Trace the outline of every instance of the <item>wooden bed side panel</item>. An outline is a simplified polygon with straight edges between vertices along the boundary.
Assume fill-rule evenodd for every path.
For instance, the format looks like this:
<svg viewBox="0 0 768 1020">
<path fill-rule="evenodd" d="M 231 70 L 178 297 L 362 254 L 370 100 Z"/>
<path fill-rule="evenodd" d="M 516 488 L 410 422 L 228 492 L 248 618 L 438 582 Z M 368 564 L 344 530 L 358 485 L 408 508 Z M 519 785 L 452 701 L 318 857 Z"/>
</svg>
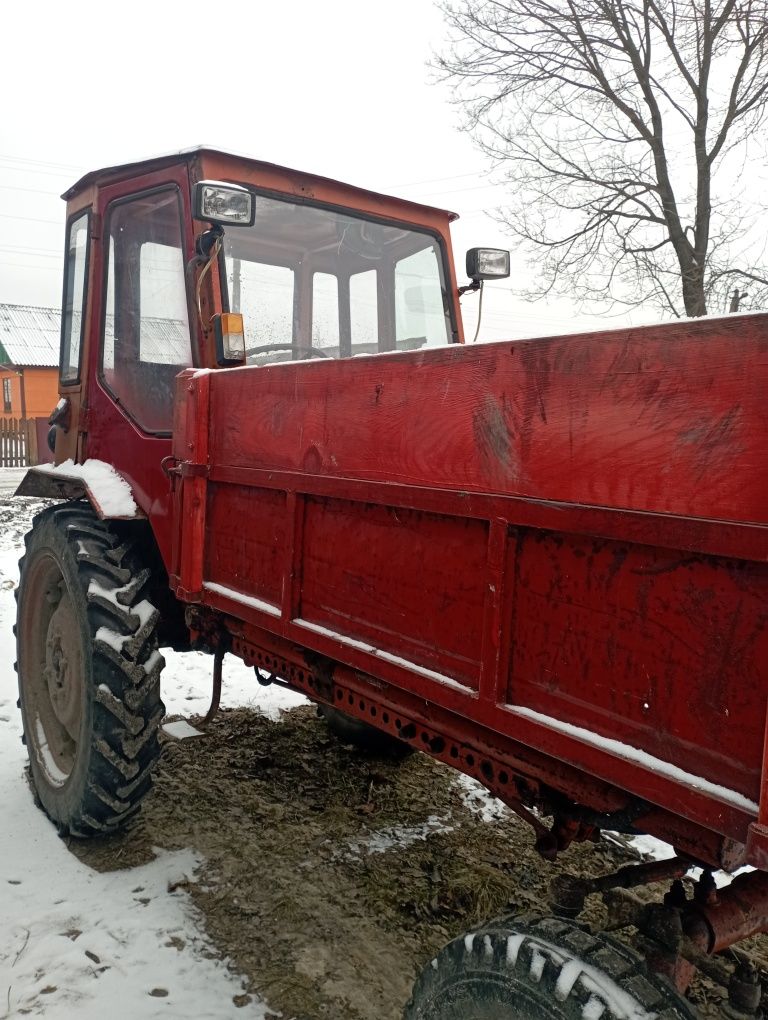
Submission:
<svg viewBox="0 0 768 1020">
<path fill-rule="evenodd" d="M 768 523 L 768 461 L 764 455 L 768 421 L 768 314 L 550 339 L 451 347 L 428 351 L 215 372 L 212 379 L 214 430 L 210 439 L 213 464 L 294 471 L 328 477 L 365 479 L 485 493 L 501 493 L 551 501 L 731 521 Z"/>
</svg>

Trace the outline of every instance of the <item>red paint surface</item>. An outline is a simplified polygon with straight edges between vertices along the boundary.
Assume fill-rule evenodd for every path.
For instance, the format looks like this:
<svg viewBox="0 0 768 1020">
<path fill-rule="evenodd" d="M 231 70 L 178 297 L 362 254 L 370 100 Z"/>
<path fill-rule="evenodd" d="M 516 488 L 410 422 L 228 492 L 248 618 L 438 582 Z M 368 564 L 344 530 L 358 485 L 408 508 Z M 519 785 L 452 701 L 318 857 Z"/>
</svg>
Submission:
<svg viewBox="0 0 768 1020">
<path fill-rule="evenodd" d="M 754 811 L 513 712 L 522 706 L 620 742 L 758 802 L 768 681 L 768 470 L 763 453 L 768 411 L 763 395 L 768 372 L 768 317 L 756 316 L 614 333 L 222 372 L 204 378 L 210 387 L 207 540 L 219 581 L 277 604 L 281 620 L 205 592 L 202 599 L 212 606 L 379 679 L 396 705 L 399 691 L 420 697 L 427 717 L 444 708 L 448 735 L 505 737 L 551 756 L 551 785 L 567 787 L 557 761 L 661 806 L 654 831 L 683 843 L 699 826 L 744 843 Z M 210 508 L 249 520 L 249 537 L 225 537 Z M 339 634 L 338 639 L 305 627 L 304 620 Z"/>
</svg>

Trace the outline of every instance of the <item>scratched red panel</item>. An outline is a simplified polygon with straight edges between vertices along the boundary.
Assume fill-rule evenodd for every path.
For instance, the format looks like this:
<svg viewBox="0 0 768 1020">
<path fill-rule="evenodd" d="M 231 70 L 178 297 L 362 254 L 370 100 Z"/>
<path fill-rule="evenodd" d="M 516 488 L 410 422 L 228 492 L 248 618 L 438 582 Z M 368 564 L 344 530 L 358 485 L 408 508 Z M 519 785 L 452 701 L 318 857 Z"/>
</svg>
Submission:
<svg viewBox="0 0 768 1020">
<path fill-rule="evenodd" d="M 211 380 L 215 429 L 210 437 L 214 464 L 288 470 L 339 478 L 371 479 L 441 488 L 526 496 L 553 501 L 765 524 L 768 520 L 768 467 L 764 445 L 768 427 L 768 314 L 582 335 L 323 362 L 299 363 L 214 373 Z"/>
<path fill-rule="evenodd" d="M 242 593 L 277 604 L 281 601 L 282 567 L 288 535 L 285 492 L 224 484 L 210 484 L 208 490 L 205 555 L 205 579 L 234 589 Z"/>
<path fill-rule="evenodd" d="M 487 551 L 488 525 L 482 522 L 341 500 L 308 499 L 306 506 L 301 611 L 302 618 L 376 647 L 476 688 L 478 683 Z"/>
<path fill-rule="evenodd" d="M 512 635 L 512 661 L 507 700 L 623 742 L 757 800 L 758 796 L 768 684 L 768 565 L 681 555 L 671 551 L 534 531 L 520 531 L 517 542 Z"/>
</svg>

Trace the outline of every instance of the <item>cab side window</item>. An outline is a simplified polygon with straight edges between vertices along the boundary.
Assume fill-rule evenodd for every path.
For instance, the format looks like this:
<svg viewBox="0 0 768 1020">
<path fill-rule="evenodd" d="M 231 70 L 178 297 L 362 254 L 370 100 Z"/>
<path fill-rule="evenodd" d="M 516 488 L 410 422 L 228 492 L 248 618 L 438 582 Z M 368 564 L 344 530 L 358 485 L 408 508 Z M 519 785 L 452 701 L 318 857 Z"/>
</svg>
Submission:
<svg viewBox="0 0 768 1020">
<path fill-rule="evenodd" d="M 86 291 L 88 256 L 89 211 L 86 211 L 71 222 L 68 233 L 65 260 L 65 278 L 63 303 L 60 368 L 60 376 L 62 383 L 71 383 L 79 380 L 80 366 L 80 354 L 83 335 Z"/>
<path fill-rule="evenodd" d="M 172 426 L 174 377 L 192 362 L 185 281 L 185 264 L 182 240 L 180 199 L 176 188 L 172 187 L 115 203 L 108 213 L 108 270 L 101 368 L 102 380 L 115 399 L 144 431 L 154 433 L 169 432 Z"/>
</svg>

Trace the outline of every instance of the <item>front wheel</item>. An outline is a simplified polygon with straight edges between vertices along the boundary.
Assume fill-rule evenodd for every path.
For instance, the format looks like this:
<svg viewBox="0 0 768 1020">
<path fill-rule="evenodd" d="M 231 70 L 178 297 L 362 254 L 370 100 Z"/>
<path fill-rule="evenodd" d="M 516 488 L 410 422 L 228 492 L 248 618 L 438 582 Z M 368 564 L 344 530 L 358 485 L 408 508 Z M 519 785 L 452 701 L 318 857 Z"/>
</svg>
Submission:
<svg viewBox="0 0 768 1020">
<path fill-rule="evenodd" d="M 160 696 L 160 674 L 164 661 L 157 648 L 158 612 L 146 597 L 150 571 L 142 568 L 132 542 L 123 540 L 84 503 L 46 509 L 34 519 L 21 563 L 16 632 L 20 704 L 33 784 L 40 804 L 62 833 L 89 836 L 116 830 L 136 812 L 151 783 L 150 772 L 159 755 L 158 730 L 165 711 Z"/>
<path fill-rule="evenodd" d="M 403 1020 L 694 1020 L 696 1012 L 663 978 L 648 973 L 640 957 L 617 940 L 601 933 L 593 935 L 581 925 L 558 918 L 524 917 L 501 921 L 459 938 L 448 944 L 418 977 Z"/>
</svg>

